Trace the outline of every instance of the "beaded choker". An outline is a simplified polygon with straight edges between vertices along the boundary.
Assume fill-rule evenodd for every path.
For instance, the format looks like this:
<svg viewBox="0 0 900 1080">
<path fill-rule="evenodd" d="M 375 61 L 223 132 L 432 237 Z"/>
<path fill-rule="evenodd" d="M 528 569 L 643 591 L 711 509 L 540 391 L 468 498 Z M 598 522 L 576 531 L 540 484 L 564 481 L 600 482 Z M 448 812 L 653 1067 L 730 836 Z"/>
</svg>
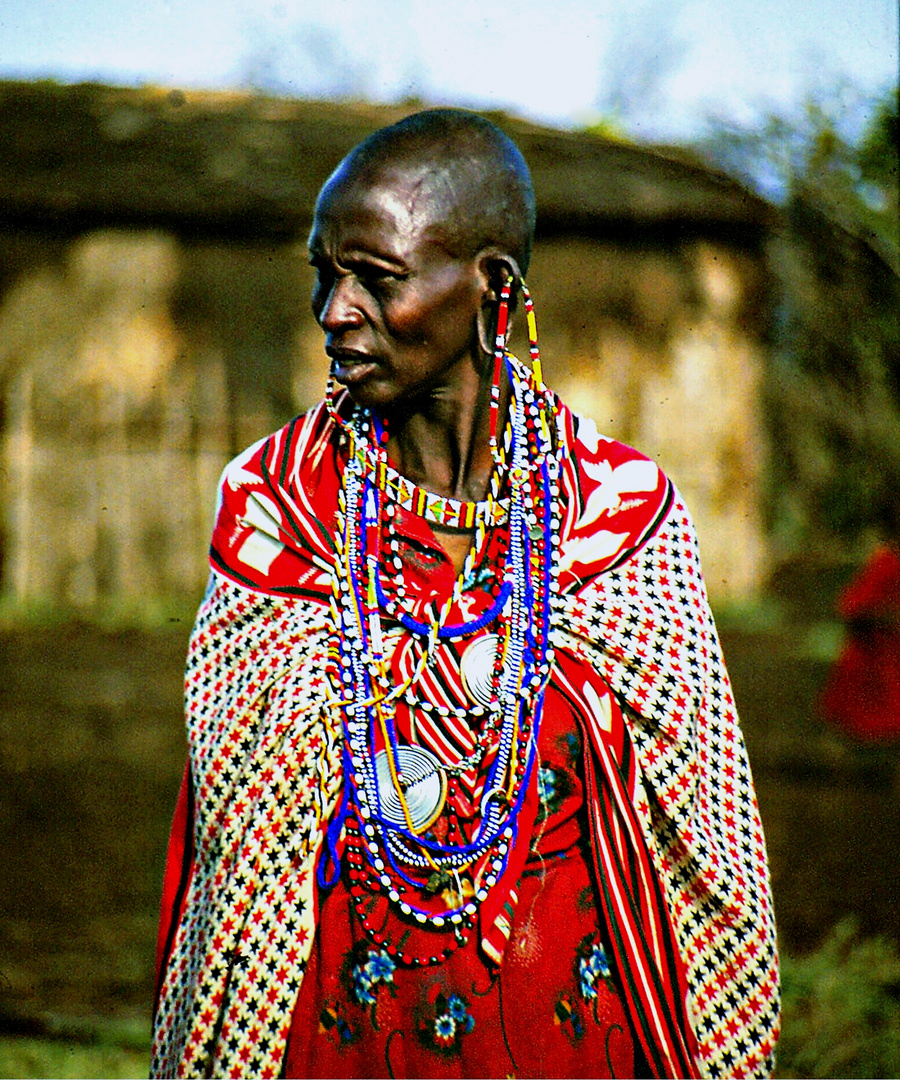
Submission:
<svg viewBox="0 0 900 1080">
<path fill-rule="evenodd" d="M 532 313 L 529 323 L 533 364 L 531 372 L 506 350 L 506 315 L 511 279 L 501 296 L 495 363 L 512 387 L 509 423 L 501 446 L 497 438 L 499 389 L 492 397 L 491 445 L 497 464 L 489 498 L 478 504 L 438 498 L 422 491 L 386 463 L 387 432 L 378 417 L 358 407 L 342 425 L 351 437 L 339 498 L 332 608 L 336 630 L 331 675 L 336 701 L 344 716 L 344 802 L 327 835 L 334 872 L 329 882 L 324 859 L 318 870 L 323 886 L 337 880 L 339 847 L 343 840 L 351 895 L 368 937 L 406 964 L 439 964 L 469 937 L 479 906 L 505 871 L 533 766 L 544 690 L 553 660 L 551 636 L 555 607 L 559 461 L 552 399 L 540 380 Z M 409 509 L 436 523 L 474 530 L 474 542 L 450 596 L 437 610 L 409 597 L 391 529 L 396 507 L 410 501 Z M 413 715 L 420 707 L 439 736 L 442 725 L 481 723 L 466 754 L 444 755 L 440 739 L 427 745 L 417 738 Z M 446 667 L 451 647 L 459 657 L 459 671 L 469 707 L 451 707 L 428 700 L 429 671 Z M 402 680 L 394 675 L 391 625 L 410 637 L 416 659 Z M 485 577 L 494 582 L 473 616 L 467 592 Z M 464 788 L 481 794 L 463 821 Z M 482 564 L 490 540 L 500 556 L 497 565 Z M 504 472 L 510 496 L 501 503 L 495 496 Z"/>
<path fill-rule="evenodd" d="M 400 506 L 432 524 L 457 529 L 471 529 L 479 525 L 487 527 L 502 525 L 508 520 L 509 500 L 496 501 L 491 498 L 477 502 L 466 502 L 433 494 L 418 486 L 401 474 L 386 461 L 379 460 L 375 468 L 375 483 L 379 490 Z"/>
</svg>

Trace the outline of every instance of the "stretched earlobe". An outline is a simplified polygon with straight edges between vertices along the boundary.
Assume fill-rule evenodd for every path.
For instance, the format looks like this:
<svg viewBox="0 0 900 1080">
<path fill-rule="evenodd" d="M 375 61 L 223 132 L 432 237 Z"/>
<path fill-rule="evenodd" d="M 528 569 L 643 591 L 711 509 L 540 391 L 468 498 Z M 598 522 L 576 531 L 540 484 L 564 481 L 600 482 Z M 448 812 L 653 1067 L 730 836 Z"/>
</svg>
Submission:
<svg viewBox="0 0 900 1080">
<path fill-rule="evenodd" d="M 486 297 L 476 315 L 476 322 L 479 345 L 482 353 L 486 356 L 490 356 L 494 350 L 494 327 L 496 323 L 496 301 Z"/>
<path fill-rule="evenodd" d="M 483 279 L 482 303 L 477 320 L 479 343 L 483 353 L 490 355 L 496 351 L 498 330 L 501 326 L 505 345 L 509 330 L 509 315 L 515 310 L 517 293 L 523 279 L 517 261 L 507 253 L 498 249 L 487 249 L 480 254 L 479 266 Z"/>
<path fill-rule="evenodd" d="M 515 258 L 504 251 L 496 248 L 483 249 L 478 258 L 478 266 L 483 282 L 483 304 L 496 304 L 499 300 L 504 286 L 509 278 L 513 279 L 513 296 L 515 296 L 522 278 L 521 270 Z"/>
<path fill-rule="evenodd" d="M 515 309 L 516 295 L 523 282 L 510 266 L 501 265 L 499 269 L 503 276 L 495 287 L 489 286 L 485 291 L 477 319 L 479 342 L 482 352 L 488 355 L 495 353 L 498 348 L 505 350 L 511 328 L 511 314 Z"/>
</svg>

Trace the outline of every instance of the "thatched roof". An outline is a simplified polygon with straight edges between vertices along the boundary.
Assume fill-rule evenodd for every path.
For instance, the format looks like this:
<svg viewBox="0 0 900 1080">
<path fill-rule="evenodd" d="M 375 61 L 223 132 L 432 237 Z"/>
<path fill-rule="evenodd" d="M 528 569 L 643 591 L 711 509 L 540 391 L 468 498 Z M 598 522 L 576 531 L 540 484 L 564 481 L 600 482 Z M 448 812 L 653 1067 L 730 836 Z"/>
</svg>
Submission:
<svg viewBox="0 0 900 1080">
<path fill-rule="evenodd" d="M 0 83 L 0 213 L 8 220 L 72 228 L 101 223 L 159 225 L 191 231 L 293 234 L 306 230 L 318 188 L 341 157 L 367 133 L 408 113 L 412 108 L 295 101 L 235 93 L 205 93 L 42 83 Z M 519 143 L 534 173 L 541 231 L 610 229 L 646 225 L 672 225 L 757 231 L 769 218 L 769 207 L 736 182 L 697 163 L 585 133 L 559 132 L 505 116 L 494 117 Z"/>
</svg>

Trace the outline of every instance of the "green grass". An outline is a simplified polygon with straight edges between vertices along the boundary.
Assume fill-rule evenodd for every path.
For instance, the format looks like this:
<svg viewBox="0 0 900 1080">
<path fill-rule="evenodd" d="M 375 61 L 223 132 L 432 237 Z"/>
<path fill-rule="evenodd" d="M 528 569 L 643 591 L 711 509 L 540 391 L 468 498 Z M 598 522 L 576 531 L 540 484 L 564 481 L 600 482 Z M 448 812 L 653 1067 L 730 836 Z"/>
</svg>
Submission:
<svg viewBox="0 0 900 1080">
<path fill-rule="evenodd" d="M 840 922 L 817 951 L 800 959 L 784 958 L 782 969 L 784 1020 L 776 1075 L 783 1078 L 865 1078 L 900 1077 L 900 952 L 895 942 L 882 937 L 859 939 L 853 919 Z"/>
<path fill-rule="evenodd" d="M 717 626 L 720 630 L 737 630 L 752 633 L 763 633 L 769 631 L 776 631 L 784 627 L 788 619 L 785 602 L 776 597 L 768 595 L 749 600 L 718 600 L 711 605 Z"/>
<path fill-rule="evenodd" d="M 73 624 L 79 624 L 110 632 L 134 630 L 148 632 L 170 628 L 179 625 L 191 629 L 202 596 L 190 597 L 117 598 L 99 602 L 88 607 L 75 607 L 67 603 L 36 599 L 20 601 L 8 596 L 0 597 L 0 631 L 13 631 L 19 629 L 50 629 Z"/>
<path fill-rule="evenodd" d="M 128 1021 L 63 1022 L 50 1019 L 43 1023 L 44 1035 L 0 1035 L 0 1080 L 23 1080 L 27 1078 L 59 1078 L 63 1080 L 86 1078 L 140 1078 L 148 1076 L 150 1057 L 150 1032 L 146 1022 Z"/>
<path fill-rule="evenodd" d="M 149 1051 L 117 1046 L 89 1044 L 75 1044 L 64 1041 L 17 1037 L 2 1037 L 0 1041 L 0 1079 L 11 1080 L 15 1078 L 62 1078 L 66 1080 L 82 1078 L 145 1078 L 149 1073 Z"/>
</svg>

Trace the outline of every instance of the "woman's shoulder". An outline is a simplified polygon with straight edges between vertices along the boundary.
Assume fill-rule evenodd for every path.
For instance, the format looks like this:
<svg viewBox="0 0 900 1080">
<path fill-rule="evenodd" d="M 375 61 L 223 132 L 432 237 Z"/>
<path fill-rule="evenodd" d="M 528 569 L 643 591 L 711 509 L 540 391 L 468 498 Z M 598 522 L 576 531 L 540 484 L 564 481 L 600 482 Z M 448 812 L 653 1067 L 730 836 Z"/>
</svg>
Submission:
<svg viewBox="0 0 900 1080">
<path fill-rule="evenodd" d="M 234 457 L 225 467 L 222 477 L 222 487 L 226 489 L 252 484 L 263 483 L 267 486 L 285 487 L 300 482 L 309 487 L 309 473 L 315 473 L 328 466 L 334 467 L 335 453 L 340 445 L 340 432 L 323 400 L 307 411 L 293 418 L 277 430 L 257 440 Z"/>
<path fill-rule="evenodd" d="M 222 475 L 210 552 L 211 568 L 240 586 L 274 594 L 320 598 L 330 590 L 329 570 L 333 556 L 333 537 L 338 485 L 336 426 L 325 407 L 319 405 L 248 447 L 227 465 Z"/>
<path fill-rule="evenodd" d="M 671 492 L 671 482 L 657 463 L 644 453 L 613 437 L 601 433 L 593 419 L 576 413 L 560 402 L 558 414 L 558 422 L 563 450 L 563 474 L 581 500 L 592 499 L 594 509 L 605 508 L 607 519 L 641 507 L 646 514 L 654 515 Z"/>
<path fill-rule="evenodd" d="M 649 477 L 652 471 L 662 477 L 662 470 L 648 455 L 612 436 L 602 433 L 593 419 L 574 411 L 564 403 L 556 400 L 558 423 L 563 438 L 566 454 L 578 468 L 588 462 L 588 467 L 602 461 L 614 467 L 630 461 L 644 463 L 645 475 Z"/>
<path fill-rule="evenodd" d="M 616 439 L 601 434 L 593 420 L 560 405 L 558 417 L 564 452 L 561 474 L 561 491 L 564 507 L 561 568 L 583 581 L 613 567 L 632 555 L 658 530 L 673 503 L 674 489 L 664 472 L 650 457 Z"/>
</svg>

